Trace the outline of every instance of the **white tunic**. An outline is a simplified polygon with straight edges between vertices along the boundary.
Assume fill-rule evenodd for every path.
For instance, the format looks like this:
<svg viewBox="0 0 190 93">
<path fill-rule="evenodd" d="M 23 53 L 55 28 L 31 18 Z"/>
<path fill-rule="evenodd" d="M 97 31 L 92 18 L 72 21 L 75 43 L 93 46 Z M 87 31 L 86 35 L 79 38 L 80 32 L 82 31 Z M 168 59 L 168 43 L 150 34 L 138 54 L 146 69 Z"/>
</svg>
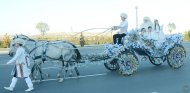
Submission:
<svg viewBox="0 0 190 93">
<path fill-rule="evenodd" d="M 7 62 L 10 63 L 15 63 L 16 65 L 16 70 L 15 68 L 16 73 L 16 77 L 29 77 L 30 73 L 30 72 L 27 66 L 29 65 L 29 62 L 25 60 L 27 60 L 26 57 L 26 53 L 24 48 L 23 47 L 19 47 L 19 49 L 18 47 L 15 55 L 10 61 Z"/>
<path fill-rule="evenodd" d="M 162 28 L 159 29 L 158 25 L 157 24 L 155 29 L 154 27 L 153 36 L 152 35 L 153 39 L 157 40 L 161 42 L 163 42 L 165 40 L 165 36 L 162 30 Z"/>
<path fill-rule="evenodd" d="M 120 29 L 118 32 L 118 34 L 122 34 L 127 32 L 128 28 L 128 21 L 126 20 L 124 21 L 122 21 L 118 27 L 117 25 L 118 28 L 116 29 Z"/>
</svg>

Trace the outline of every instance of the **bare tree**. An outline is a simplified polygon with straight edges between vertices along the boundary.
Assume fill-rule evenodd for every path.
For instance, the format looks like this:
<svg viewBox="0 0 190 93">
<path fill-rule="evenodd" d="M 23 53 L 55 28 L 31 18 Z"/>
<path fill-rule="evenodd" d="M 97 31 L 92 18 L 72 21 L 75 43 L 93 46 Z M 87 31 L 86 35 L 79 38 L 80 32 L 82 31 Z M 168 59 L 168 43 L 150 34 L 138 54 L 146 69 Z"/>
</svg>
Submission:
<svg viewBox="0 0 190 93">
<path fill-rule="evenodd" d="M 49 32 L 49 27 L 47 23 L 42 22 L 38 22 L 40 23 L 37 23 L 36 28 L 40 31 L 42 36 L 44 37 L 45 34 L 48 30 Z"/>
<path fill-rule="evenodd" d="M 170 35 L 172 31 L 176 29 L 176 27 L 175 23 L 168 23 L 168 25 L 167 26 L 170 33 Z"/>
<path fill-rule="evenodd" d="M 3 38 L 2 45 L 3 48 L 8 48 L 10 44 L 11 40 L 9 35 L 6 33 Z"/>
</svg>

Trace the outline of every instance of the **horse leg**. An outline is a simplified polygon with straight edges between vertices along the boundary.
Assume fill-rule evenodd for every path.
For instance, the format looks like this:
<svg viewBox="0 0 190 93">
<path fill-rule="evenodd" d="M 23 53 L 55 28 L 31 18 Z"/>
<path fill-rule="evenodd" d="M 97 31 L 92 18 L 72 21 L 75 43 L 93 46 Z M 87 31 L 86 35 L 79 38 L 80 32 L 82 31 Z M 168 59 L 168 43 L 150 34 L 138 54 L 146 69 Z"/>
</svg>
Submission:
<svg viewBox="0 0 190 93">
<path fill-rule="evenodd" d="M 64 68 L 64 61 L 61 61 L 61 65 L 62 64 L 60 69 L 59 67 L 59 73 L 58 74 L 59 78 L 58 76 L 59 80 L 58 82 L 63 82 L 65 77 L 65 75 L 62 76 L 62 72 Z"/>
<path fill-rule="evenodd" d="M 35 64 L 33 65 L 32 70 L 31 69 L 32 79 L 35 81 L 36 81 L 38 78 L 39 77 L 39 81 L 41 81 L 44 78 L 42 77 L 42 71 L 39 64 Z M 39 76 L 40 76 L 40 77 Z"/>
<path fill-rule="evenodd" d="M 77 67 L 74 68 L 77 75 L 77 78 L 79 78 L 80 73 L 79 72 Z"/>
<path fill-rule="evenodd" d="M 58 71 L 57 78 L 60 78 L 61 76 L 62 70 L 59 66 L 60 65 L 62 64 L 58 62 L 58 66 L 56 66 L 58 67 Z"/>
<path fill-rule="evenodd" d="M 65 71 L 65 76 L 69 73 L 70 69 L 70 65 L 69 62 L 66 62 Z"/>
<path fill-rule="evenodd" d="M 77 69 L 79 60 L 77 60 L 76 64 L 77 64 L 75 68 L 74 68 L 77 75 L 77 78 L 79 78 L 80 73 L 79 72 L 78 67 Z"/>
<path fill-rule="evenodd" d="M 74 74 L 74 68 L 75 70 L 74 65 L 74 63 L 73 62 L 69 62 L 69 68 L 68 66 L 69 71 L 69 75 L 71 78 Z"/>
<path fill-rule="evenodd" d="M 43 74 L 42 71 L 41 66 L 41 62 L 38 67 L 40 75 L 40 81 L 44 79 L 43 75 L 41 74 Z"/>
<path fill-rule="evenodd" d="M 41 64 L 42 63 L 37 64 L 35 65 L 36 75 L 39 75 L 38 74 L 39 72 L 40 78 L 39 82 L 40 80 L 40 82 L 44 79 L 42 75 Z M 35 79 L 37 79 L 37 76 L 36 77 L 35 75 Z"/>
<path fill-rule="evenodd" d="M 71 69 L 69 70 L 71 70 L 70 75 L 71 76 L 75 75 L 74 74 L 74 69 L 78 78 L 80 74 L 78 69 L 74 62 L 73 62 L 71 63 L 70 64 Z"/>
<path fill-rule="evenodd" d="M 36 73 L 34 73 L 36 69 L 36 64 L 34 64 L 31 70 L 32 79 L 35 80 L 36 80 L 35 76 L 33 75 Z"/>
</svg>

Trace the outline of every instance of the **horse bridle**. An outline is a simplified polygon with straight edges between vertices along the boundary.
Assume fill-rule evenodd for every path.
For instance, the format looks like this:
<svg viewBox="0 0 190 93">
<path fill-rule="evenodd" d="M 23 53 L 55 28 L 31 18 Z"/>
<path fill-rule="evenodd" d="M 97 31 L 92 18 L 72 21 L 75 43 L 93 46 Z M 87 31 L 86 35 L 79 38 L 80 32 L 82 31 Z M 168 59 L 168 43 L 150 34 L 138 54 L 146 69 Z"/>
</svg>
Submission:
<svg viewBox="0 0 190 93">
<path fill-rule="evenodd" d="M 16 36 L 16 38 L 15 38 L 14 36 L 13 41 L 14 39 L 19 38 L 20 38 L 27 41 L 34 41 L 35 43 L 35 47 L 31 50 L 29 52 L 29 49 L 27 47 L 23 46 L 29 55 L 38 48 L 42 46 L 43 45 L 36 46 L 37 42 L 35 40 L 28 38 L 24 38 Z M 42 56 L 36 56 L 31 58 L 34 60 L 40 58 Z M 13 46 L 15 46 L 14 43 Z"/>
</svg>

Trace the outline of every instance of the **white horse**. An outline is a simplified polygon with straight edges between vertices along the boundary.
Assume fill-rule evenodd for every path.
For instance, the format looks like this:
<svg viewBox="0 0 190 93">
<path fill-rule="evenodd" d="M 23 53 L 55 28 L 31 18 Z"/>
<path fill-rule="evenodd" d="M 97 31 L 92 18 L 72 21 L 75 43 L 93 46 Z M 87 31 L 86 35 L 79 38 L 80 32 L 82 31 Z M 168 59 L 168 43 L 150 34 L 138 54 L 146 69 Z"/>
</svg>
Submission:
<svg viewBox="0 0 190 93">
<path fill-rule="evenodd" d="M 10 54 L 12 57 L 16 50 L 13 43 L 16 38 L 20 38 L 24 40 L 25 42 L 24 47 L 26 51 L 30 56 L 34 62 L 34 64 L 32 68 L 32 78 L 36 73 L 35 74 L 36 70 L 39 74 L 40 72 L 40 80 L 44 79 L 43 78 L 42 74 L 41 65 L 44 61 L 48 61 L 61 63 L 59 67 L 58 77 L 61 79 L 58 81 L 62 82 L 66 75 L 68 70 L 74 71 L 73 70 L 73 68 L 76 72 L 77 76 L 79 76 L 79 72 L 76 66 L 77 63 L 80 62 L 81 56 L 79 51 L 75 45 L 69 42 L 65 41 L 55 41 L 49 42 L 51 41 L 35 40 L 31 39 L 28 37 L 24 35 L 16 35 L 12 40 L 10 46 L 9 56 Z M 63 76 L 62 78 L 62 73 L 61 75 L 63 68 L 65 72 Z"/>
</svg>

